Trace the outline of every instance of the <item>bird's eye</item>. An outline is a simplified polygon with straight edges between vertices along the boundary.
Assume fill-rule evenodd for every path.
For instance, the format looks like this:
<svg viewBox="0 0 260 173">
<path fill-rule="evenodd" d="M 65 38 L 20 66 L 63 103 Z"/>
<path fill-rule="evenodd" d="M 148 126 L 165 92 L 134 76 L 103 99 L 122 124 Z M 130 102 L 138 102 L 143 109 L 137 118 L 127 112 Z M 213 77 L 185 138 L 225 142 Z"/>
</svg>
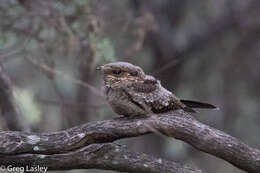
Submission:
<svg viewBox="0 0 260 173">
<path fill-rule="evenodd" d="M 129 73 L 133 76 L 137 76 L 138 74 L 138 72 L 137 71 Z"/>
<path fill-rule="evenodd" d="M 118 70 L 113 70 L 113 72 L 112 70 L 113 74 L 119 75 L 121 72 L 121 71 L 119 68 Z"/>
</svg>

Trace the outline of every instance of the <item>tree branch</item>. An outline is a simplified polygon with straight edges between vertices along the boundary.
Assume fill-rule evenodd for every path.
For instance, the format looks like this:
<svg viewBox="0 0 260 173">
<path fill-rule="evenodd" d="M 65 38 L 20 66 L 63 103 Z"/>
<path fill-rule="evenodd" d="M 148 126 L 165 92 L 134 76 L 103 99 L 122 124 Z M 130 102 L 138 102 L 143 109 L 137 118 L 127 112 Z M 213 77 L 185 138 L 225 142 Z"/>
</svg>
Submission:
<svg viewBox="0 0 260 173">
<path fill-rule="evenodd" d="M 7 156 L 8 155 L 1 156 L 0 160 L 2 164 L 7 165 L 14 165 L 15 160 L 17 160 L 17 166 L 22 167 L 30 167 L 38 165 L 42 165 L 49 168 L 47 170 L 60 170 L 83 169 L 97 169 L 114 170 L 128 172 L 155 173 L 167 172 L 180 173 L 202 173 L 202 171 L 197 170 L 189 168 L 179 164 L 161 159 L 157 159 L 147 155 L 138 153 L 132 152 L 128 150 L 123 146 L 118 145 L 113 143 L 106 143 L 102 144 L 92 144 L 77 150 L 70 152 L 62 154 L 42 155 L 44 154 L 23 154 Z"/>
<path fill-rule="evenodd" d="M 13 86 L 11 81 L 9 77 L 3 67 L 1 63 L 0 66 L 0 107 L 1 113 L 5 121 L 8 130 L 29 130 L 25 125 L 21 118 L 20 112 L 15 102 Z"/>
<path fill-rule="evenodd" d="M 157 168 L 153 169 L 151 167 L 156 166 L 156 159 L 150 157 L 146 155 L 133 153 L 121 148 L 119 145 L 108 143 L 122 138 L 133 137 L 150 133 L 155 129 L 165 135 L 171 137 L 182 140 L 190 144 L 199 150 L 203 151 L 225 160 L 243 170 L 254 173 L 260 172 L 260 151 L 250 147 L 237 139 L 220 131 L 203 124 L 199 122 L 181 110 L 157 116 L 151 116 L 146 118 L 130 119 L 121 119 L 92 122 L 63 131 L 51 133 L 34 133 L 22 132 L 0 131 L 0 163 L 6 166 L 10 163 L 19 165 L 19 163 L 23 165 L 27 163 L 32 163 L 50 166 L 51 170 L 83 168 L 95 168 L 110 169 L 122 171 L 136 172 L 149 172 L 148 169 L 154 170 L 154 172 L 164 172 L 161 168 L 167 169 L 167 172 L 178 172 L 177 169 L 181 169 L 187 172 L 192 171 L 199 172 L 199 170 L 194 170 L 190 168 L 185 168 L 175 163 L 165 164 L 169 161 L 159 161 L 157 158 Z M 111 159 L 104 159 L 106 154 Z M 118 147 L 118 151 L 117 155 L 114 149 Z M 117 166 L 112 162 L 116 160 Z M 13 159 L 19 157 L 24 159 Z M 148 164 L 150 168 L 145 169 Z M 133 161 L 139 158 L 142 160 Z"/>
</svg>

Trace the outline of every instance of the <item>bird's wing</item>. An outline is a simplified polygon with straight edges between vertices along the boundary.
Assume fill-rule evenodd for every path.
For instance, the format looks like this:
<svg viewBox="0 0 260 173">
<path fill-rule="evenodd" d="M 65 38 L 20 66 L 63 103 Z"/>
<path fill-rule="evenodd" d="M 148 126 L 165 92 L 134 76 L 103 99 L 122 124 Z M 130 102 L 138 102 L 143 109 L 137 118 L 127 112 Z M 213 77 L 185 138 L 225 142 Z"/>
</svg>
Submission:
<svg viewBox="0 0 260 173">
<path fill-rule="evenodd" d="M 157 80 L 152 76 L 148 76 L 148 74 L 145 79 L 142 83 L 138 82 L 137 83 L 133 83 L 130 87 L 134 92 L 141 93 L 150 93 L 156 90 L 157 85 L 155 84 L 157 84 Z"/>
<path fill-rule="evenodd" d="M 161 86 L 160 81 L 156 80 L 155 78 L 151 76 L 152 77 L 149 76 L 148 80 L 147 80 L 142 83 L 136 83 L 132 84 L 132 85 L 128 91 L 129 94 L 132 95 L 133 100 L 137 102 L 145 108 L 147 112 L 152 113 L 161 113 L 177 109 L 182 109 L 187 110 L 186 106 L 182 103 L 180 101 L 175 95 L 167 90 Z"/>
<path fill-rule="evenodd" d="M 179 108 L 184 109 L 185 107 L 185 105 L 181 103 L 179 99 L 172 93 L 167 90 L 161 86 L 155 90 L 155 91 L 148 95 L 147 94 L 147 98 L 145 100 L 147 104 L 149 104 L 152 109 L 152 112 L 157 113 L 161 113 L 166 112 L 172 110 L 181 109 Z"/>
</svg>

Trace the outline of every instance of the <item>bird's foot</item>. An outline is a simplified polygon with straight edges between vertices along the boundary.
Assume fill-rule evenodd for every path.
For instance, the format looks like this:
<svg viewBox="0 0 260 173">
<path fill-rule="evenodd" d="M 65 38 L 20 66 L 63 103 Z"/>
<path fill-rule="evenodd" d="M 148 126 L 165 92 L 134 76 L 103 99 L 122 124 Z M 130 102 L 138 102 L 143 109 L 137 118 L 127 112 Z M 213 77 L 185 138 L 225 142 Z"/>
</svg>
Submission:
<svg viewBox="0 0 260 173">
<path fill-rule="evenodd" d="M 130 118 L 123 115 L 119 115 L 119 117 L 116 117 L 112 119 L 115 120 L 124 120 Z"/>
</svg>

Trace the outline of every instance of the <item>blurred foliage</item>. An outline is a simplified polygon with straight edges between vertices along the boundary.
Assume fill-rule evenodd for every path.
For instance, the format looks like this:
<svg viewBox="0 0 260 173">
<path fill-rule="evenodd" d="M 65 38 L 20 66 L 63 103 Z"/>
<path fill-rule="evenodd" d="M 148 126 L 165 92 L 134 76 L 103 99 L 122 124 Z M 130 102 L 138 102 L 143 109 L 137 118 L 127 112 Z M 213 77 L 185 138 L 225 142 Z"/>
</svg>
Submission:
<svg viewBox="0 0 260 173">
<path fill-rule="evenodd" d="M 226 132 L 242 140 L 252 146 L 260 148 L 260 140 L 258 136 L 260 119 L 258 115 L 260 111 L 260 70 L 260 48 L 259 30 L 260 0 L 239 0 L 235 1 L 223 0 L 204 0 L 196 2 L 189 0 L 152 0 L 148 1 L 134 0 L 130 1 L 110 0 L 98 0 L 94 1 L 86 0 L 1 0 L 0 5 L 0 57 L 13 82 L 18 106 L 29 129 L 40 132 L 53 131 L 67 128 L 87 122 L 110 118 L 115 116 L 102 97 L 97 94 L 101 92 L 101 75 L 95 72 L 95 66 L 114 61 L 127 61 L 143 67 L 148 74 L 154 75 L 159 78 L 164 86 L 175 93 L 179 97 L 210 102 L 220 107 L 220 111 L 202 111 L 194 116 L 203 122 Z M 129 139 L 120 140 L 134 150 L 177 161 L 208 171 L 237 173 L 242 172 L 227 163 L 204 153 L 199 152 L 183 142 L 151 135 Z M 0 129 L 8 129 L 1 116 Z M 94 172 L 93 170 L 77 170 L 67 172 Z M 95 172 L 109 172 L 105 171 L 95 170 Z M 94 93 L 92 87 L 96 88 Z"/>
<path fill-rule="evenodd" d="M 15 96 L 16 102 L 18 103 L 17 105 L 23 116 L 24 120 L 30 124 L 36 124 L 40 122 L 41 120 L 40 109 L 37 104 L 37 103 L 33 101 L 33 95 L 31 95 L 32 93 L 25 90 L 21 91 L 18 90 L 20 89 L 15 89 L 14 92 L 16 93 Z"/>
</svg>

